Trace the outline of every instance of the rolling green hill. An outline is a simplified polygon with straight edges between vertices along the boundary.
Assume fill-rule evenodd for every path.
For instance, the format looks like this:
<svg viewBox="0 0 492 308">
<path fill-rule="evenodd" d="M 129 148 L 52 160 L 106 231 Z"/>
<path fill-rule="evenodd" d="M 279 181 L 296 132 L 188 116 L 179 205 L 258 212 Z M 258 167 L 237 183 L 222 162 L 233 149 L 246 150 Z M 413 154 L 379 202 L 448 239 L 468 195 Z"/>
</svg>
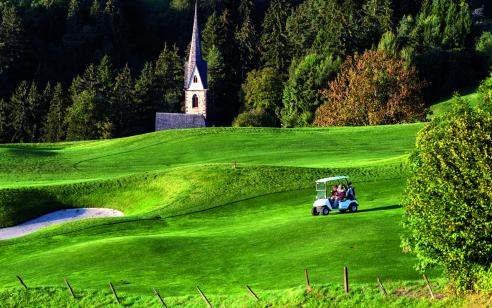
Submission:
<svg viewBox="0 0 492 308">
<path fill-rule="evenodd" d="M 441 115 L 449 111 L 450 111 L 452 105 L 453 97 L 450 97 L 437 102 L 430 107 L 431 114 L 427 117 L 430 119 L 438 115 Z M 462 98 L 469 102 L 470 106 L 476 107 L 482 99 L 481 95 L 476 88 L 466 91 L 462 94 Z"/>
<path fill-rule="evenodd" d="M 0 267 L 0 289 L 16 287 L 15 275 L 22 275 L 30 286 L 61 287 L 65 276 L 77 287 L 87 290 L 105 288 L 110 280 L 121 290 L 137 296 L 148 294 L 151 287 L 158 287 L 164 295 L 183 296 L 195 293 L 195 286 L 200 285 L 213 295 L 242 294 L 245 283 L 262 292 L 298 287 L 303 282 L 303 268 L 311 268 L 311 281 L 323 284 L 340 284 L 342 266 L 349 266 L 353 283 L 372 283 L 378 275 L 392 281 L 412 281 L 420 278 L 413 268 L 414 258 L 401 253 L 399 246 L 401 210 L 399 204 L 405 181 L 405 160 L 415 143 L 415 137 L 422 124 L 388 126 L 320 129 L 247 129 L 215 128 L 158 132 L 134 137 L 104 141 L 57 144 L 0 145 L 0 224 L 8 226 L 57 209 L 73 207 L 108 207 L 122 210 L 127 217 L 86 220 L 50 227 L 25 237 L 0 242 L 0 263 L 8 265 Z M 311 217 L 310 210 L 314 195 L 314 181 L 323 176 L 346 174 L 353 178 L 361 205 L 360 212 L 353 214 L 332 213 L 328 216 Z M 237 160 L 237 169 L 231 166 Z M 432 277 L 441 277 L 438 271 Z"/>
</svg>

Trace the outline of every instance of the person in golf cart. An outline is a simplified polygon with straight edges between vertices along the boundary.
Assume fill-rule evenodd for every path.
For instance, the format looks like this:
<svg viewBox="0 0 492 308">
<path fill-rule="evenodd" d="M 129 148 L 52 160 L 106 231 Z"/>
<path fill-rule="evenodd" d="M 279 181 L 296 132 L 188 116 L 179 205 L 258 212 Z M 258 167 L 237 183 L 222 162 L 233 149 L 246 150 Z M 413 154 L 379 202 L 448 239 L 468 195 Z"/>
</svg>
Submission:
<svg viewBox="0 0 492 308">
<path fill-rule="evenodd" d="M 339 184 L 341 185 L 333 185 L 332 190 L 332 194 L 329 200 L 330 204 L 333 206 L 338 206 L 339 202 L 345 198 L 345 189 L 343 184 Z"/>
<path fill-rule="evenodd" d="M 311 210 L 312 215 L 316 216 L 320 214 L 327 215 L 332 211 L 337 210 L 343 212 L 349 211 L 350 212 L 357 212 L 359 204 L 355 195 L 355 189 L 353 188 L 348 176 L 334 176 L 336 177 L 331 177 L 320 179 L 316 181 L 316 197 Z M 331 194 L 328 187 L 332 187 Z M 331 182 L 331 185 L 326 185 Z"/>
<path fill-rule="evenodd" d="M 346 194 L 346 198 L 350 200 L 354 200 L 355 198 L 355 191 L 352 185 L 352 182 L 351 181 L 346 184 L 348 184 L 348 188 Z"/>
</svg>

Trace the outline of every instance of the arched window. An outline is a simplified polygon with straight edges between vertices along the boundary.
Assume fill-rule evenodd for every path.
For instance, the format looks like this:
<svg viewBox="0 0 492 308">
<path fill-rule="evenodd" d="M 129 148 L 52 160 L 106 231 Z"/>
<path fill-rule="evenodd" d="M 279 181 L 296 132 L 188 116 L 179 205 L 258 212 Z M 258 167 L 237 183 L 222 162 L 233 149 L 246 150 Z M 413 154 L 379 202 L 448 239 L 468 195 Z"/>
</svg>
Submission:
<svg viewBox="0 0 492 308">
<path fill-rule="evenodd" d="M 197 83 L 198 81 L 198 79 L 196 75 L 195 75 L 193 79 L 193 83 Z"/>
<path fill-rule="evenodd" d="M 198 106 L 198 99 L 197 95 L 193 95 L 192 100 L 192 108 L 197 108 Z"/>
</svg>

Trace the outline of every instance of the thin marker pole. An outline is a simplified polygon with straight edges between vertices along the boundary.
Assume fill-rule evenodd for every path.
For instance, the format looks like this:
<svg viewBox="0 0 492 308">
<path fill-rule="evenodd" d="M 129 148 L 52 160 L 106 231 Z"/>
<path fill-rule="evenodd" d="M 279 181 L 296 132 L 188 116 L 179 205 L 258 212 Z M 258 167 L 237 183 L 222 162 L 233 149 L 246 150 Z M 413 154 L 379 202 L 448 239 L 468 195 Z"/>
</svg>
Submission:
<svg viewBox="0 0 492 308">
<path fill-rule="evenodd" d="M 309 278 L 308 269 L 305 269 L 305 274 L 306 286 L 306 290 L 307 292 L 311 292 L 312 290 L 311 286 L 310 288 L 310 283 Z"/>
<path fill-rule="evenodd" d="M 160 294 L 155 287 L 154 289 L 153 287 L 153 291 L 156 296 L 157 296 L 161 303 L 164 308 L 167 308 L 167 306 L 164 301 Z"/>
<path fill-rule="evenodd" d="M 431 287 L 427 278 L 425 274 L 423 274 L 423 277 L 425 281 L 430 294 L 432 299 L 435 299 L 435 296 Z"/>
<path fill-rule="evenodd" d="M 205 295 L 202 291 L 197 285 L 196 287 L 202 298 L 210 308 L 212 307 L 212 305 Z"/>
<path fill-rule="evenodd" d="M 120 304 L 121 304 L 120 300 L 111 282 L 109 282 L 109 285 L 111 289 L 117 303 Z"/>
<path fill-rule="evenodd" d="M 259 298 L 247 284 L 246 286 L 247 290 L 248 290 L 250 295 L 257 301 L 259 300 Z"/>
<path fill-rule="evenodd" d="M 72 287 L 71 286 L 68 281 L 67 278 L 64 278 L 65 285 L 66 285 L 69 291 L 74 299 L 76 298 Z"/>
<path fill-rule="evenodd" d="M 387 296 L 387 292 L 380 280 L 380 278 L 378 275 L 377 279 L 378 285 L 381 291 L 383 292 L 384 296 Z"/>
<path fill-rule="evenodd" d="M 347 294 L 349 291 L 349 283 L 348 272 L 348 268 L 346 267 L 344 267 L 344 289 Z"/>
<path fill-rule="evenodd" d="M 22 286 L 27 290 L 28 288 L 27 286 L 19 275 L 16 276 Z"/>
</svg>

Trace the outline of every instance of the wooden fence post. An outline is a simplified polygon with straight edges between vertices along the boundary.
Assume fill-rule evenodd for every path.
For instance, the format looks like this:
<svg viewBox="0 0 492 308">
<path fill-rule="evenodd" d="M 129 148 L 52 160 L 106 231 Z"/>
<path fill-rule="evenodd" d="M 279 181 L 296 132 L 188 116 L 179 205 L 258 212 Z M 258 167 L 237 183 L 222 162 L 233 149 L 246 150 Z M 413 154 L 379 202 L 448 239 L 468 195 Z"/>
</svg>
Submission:
<svg viewBox="0 0 492 308">
<path fill-rule="evenodd" d="M 387 292 L 380 280 L 380 278 L 378 275 L 377 279 L 378 285 L 381 291 L 383 292 L 384 296 L 387 296 Z"/>
<path fill-rule="evenodd" d="M 348 272 L 348 268 L 346 267 L 344 267 L 344 289 L 347 294 L 349 291 L 349 283 Z"/>
<path fill-rule="evenodd" d="M 309 278 L 308 269 L 305 269 L 305 274 L 306 286 L 306 290 L 308 293 L 312 291 L 312 287 L 311 289 L 310 284 Z"/>
<path fill-rule="evenodd" d="M 153 291 L 156 296 L 157 296 L 161 303 L 164 308 L 167 308 L 167 306 L 164 301 L 160 294 L 156 288 L 153 288 Z"/>
<path fill-rule="evenodd" d="M 257 301 L 259 300 L 259 298 L 247 284 L 246 286 L 247 290 L 248 290 L 250 295 Z"/>
<path fill-rule="evenodd" d="M 73 289 L 69 283 L 67 279 L 68 278 L 64 278 L 65 285 L 66 285 L 73 298 L 75 299 L 76 297 L 74 293 Z"/>
<path fill-rule="evenodd" d="M 18 275 L 16 276 L 20 283 L 26 290 L 28 289 L 27 285 L 23 282 L 22 278 Z"/>
<path fill-rule="evenodd" d="M 202 298 L 210 308 L 212 307 L 212 305 L 205 295 L 202 291 L 197 285 L 196 287 Z"/>
<path fill-rule="evenodd" d="M 423 274 L 423 278 L 424 278 L 426 284 L 432 299 L 435 299 L 435 296 L 431 287 L 427 278 L 425 274 Z"/>
<path fill-rule="evenodd" d="M 111 289 L 117 303 L 117 304 L 121 304 L 119 297 L 118 297 L 116 292 L 111 282 L 109 282 L 110 289 Z"/>
</svg>

